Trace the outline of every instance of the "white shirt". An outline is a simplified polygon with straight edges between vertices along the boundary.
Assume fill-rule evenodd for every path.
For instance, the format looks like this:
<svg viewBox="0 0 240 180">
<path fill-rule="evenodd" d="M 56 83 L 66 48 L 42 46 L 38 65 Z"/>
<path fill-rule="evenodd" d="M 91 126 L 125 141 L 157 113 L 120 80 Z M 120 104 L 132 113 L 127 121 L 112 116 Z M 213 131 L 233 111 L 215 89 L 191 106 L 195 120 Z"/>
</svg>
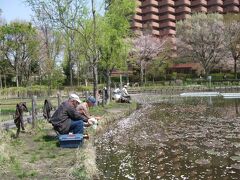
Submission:
<svg viewBox="0 0 240 180">
<path fill-rule="evenodd" d="M 129 95 L 126 88 L 124 87 L 122 90 L 123 97 L 124 96 L 128 96 Z"/>
</svg>

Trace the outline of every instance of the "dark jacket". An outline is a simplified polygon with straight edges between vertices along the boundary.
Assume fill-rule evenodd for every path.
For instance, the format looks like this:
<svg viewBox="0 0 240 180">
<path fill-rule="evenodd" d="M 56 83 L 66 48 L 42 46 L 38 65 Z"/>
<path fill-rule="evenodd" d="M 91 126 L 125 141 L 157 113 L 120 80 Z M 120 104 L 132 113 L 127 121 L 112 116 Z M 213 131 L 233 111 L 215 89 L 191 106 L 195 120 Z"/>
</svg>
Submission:
<svg viewBox="0 0 240 180">
<path fill-rule="evenodd" d="M 80 120 L 87 121 L 86 117 L 80 114 L 76 109 L 69 105 L 68 101 L 66 101 L 62 103 L 54 113 L 51 118 L 50 121 L 54 127 L 54 129 L 60 133 L 61 134 L 65 134 L 69 133 L 69 129 L 71 124 L 71 120 L 75 121 Z"/>
</svg>

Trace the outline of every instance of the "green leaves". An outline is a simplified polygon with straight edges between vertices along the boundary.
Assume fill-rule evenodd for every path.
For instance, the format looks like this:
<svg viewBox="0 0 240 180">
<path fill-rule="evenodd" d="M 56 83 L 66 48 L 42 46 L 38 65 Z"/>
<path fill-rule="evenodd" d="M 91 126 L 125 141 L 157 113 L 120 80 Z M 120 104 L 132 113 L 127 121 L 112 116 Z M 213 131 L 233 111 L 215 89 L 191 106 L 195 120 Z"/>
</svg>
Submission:
<svg viewBox="0 0 240 180">
<path fill-rule="evenodd" d="M 36 59 L 38 45 L 38 41 L 36 40 L 37 32 L 36 34 L 36 29 L 32 27 L 33 26 L 29 23 L 19 22 L 12 22 L 12 23 L 1 26 L 0 30 L 1 38 L 1 49 L 5 59 L 9 62 L 10 67 L 14 70 L 17 80 L 17 85 L 18 87 L 18 82 L 21 84 L 27 82 L 31 74 L 35 72 L 38 65 L 36 62 L 37 57 Z M 22 78 L 20 80 L 19 77 L 21 74 Z M 4 66 L 8 69 L 10 68 L 8 67 Z M 6 69 L 4 70 L 1 71 L 6 71 Z"/>
</svg>

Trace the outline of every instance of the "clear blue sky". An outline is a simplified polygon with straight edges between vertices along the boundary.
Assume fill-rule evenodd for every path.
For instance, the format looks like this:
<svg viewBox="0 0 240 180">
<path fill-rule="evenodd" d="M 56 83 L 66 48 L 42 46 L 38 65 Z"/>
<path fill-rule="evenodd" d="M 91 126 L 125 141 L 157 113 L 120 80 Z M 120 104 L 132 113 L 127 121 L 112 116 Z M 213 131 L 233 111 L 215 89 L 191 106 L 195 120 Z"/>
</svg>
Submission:
<svg viewBox="0 0 240 180">
<path fill-rule="evenodd" d="M 34 15 L 32 11 L 31 12 L 31 8 L 27 6 L 24 2 L 24 0 L 0 0 L 0 9 L 2 9 L 2 16 L 8 23 L 11 21 L 16 20 L 20 20 L 31 21 L 31 15 Z M 99 9 L 100 4 L 102 4 L 103 0 L 96 0 L 96 2 Z"/>
<path fill-rule="evenodd" d="M 24 0 L 0 0 L 0 9 L 2 9 L 2 17 L 9 22 L 15 20 L 23 20 L 30 21 L 31 19 L 31 15 L 33 14 L 30 7 L 26 6 L 24 2 Z"/>
</svg>

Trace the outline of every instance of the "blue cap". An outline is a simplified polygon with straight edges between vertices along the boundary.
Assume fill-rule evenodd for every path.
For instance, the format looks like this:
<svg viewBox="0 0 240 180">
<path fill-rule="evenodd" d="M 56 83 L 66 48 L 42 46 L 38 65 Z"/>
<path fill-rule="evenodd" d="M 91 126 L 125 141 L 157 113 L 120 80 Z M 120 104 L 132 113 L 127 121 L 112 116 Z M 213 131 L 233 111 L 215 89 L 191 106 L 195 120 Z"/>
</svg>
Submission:
<svg viewBox="0 0 240 180">
<path fill-rule="evenodd" d="M 96 102 L 96 100 L 93 96 L 89 96 L 87 100 L 89 100 L 87 101 L 93 104 L 97 103 Z"/>
</svg>

